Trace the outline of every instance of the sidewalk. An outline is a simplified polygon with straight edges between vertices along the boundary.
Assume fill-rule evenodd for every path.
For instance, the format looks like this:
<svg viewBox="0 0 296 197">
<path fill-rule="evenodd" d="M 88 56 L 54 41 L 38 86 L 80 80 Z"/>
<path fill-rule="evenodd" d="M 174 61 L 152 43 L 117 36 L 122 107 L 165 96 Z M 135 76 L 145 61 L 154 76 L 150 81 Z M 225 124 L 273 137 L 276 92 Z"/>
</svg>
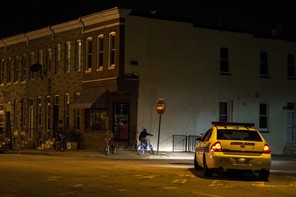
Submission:
<svg viewBox="0 0 296 197">
<path fill-rule="evenodd" d="M 138 153 L 134 150 L 117 150 L 116 154 L 111 154 L 107 156 L 105 155 L 104 151 L 86 150 L 66 150 L 63 152 L 59 152 L 52 149 L 39 150 L 37 149 L 21 149 L 17 150 L 6 150 L 2 151 L 2 154 L 21 154 L 38 155 L 59 156 L 68 156 L 73 157 L 71 156 L 80 157 L 98 157 L 102 158 L 119 159 L 158 159 L 187 160 L 191 160 L 193 161 L 194 156 L 194 152 L 160 152 L 157 154 L 156 150 L 153 155 L 149 152 L 145 152 L 145 154 L 141 156 L 137 154 Z"/>
<path fill-rule="evenodd" d="M 126 149 L 118 150 L 115 155 L 111 153 L 110 155 L 106 156 L 104 152 L 103 151 L 87 150 L 66 150 L 63 152 L 58 152 L 52 149 L 39 150 L 37 149 L 21 149 L 19 150 L 0 150 L 0 154 L 23 154 L 38 155 L 59 156 L 82 157 L 96 157 L 100 158 L 121 159 L 160 159 L 183 160 L 192 160 L 193 162 L 194 156 L 194 152 L 158 152 L 158 155 L 156 151 L 155 151 L 153 155 L 147 151 L 143 156 L 139 156 L 135 150 L 124 150 Z M 286 161 L 296 161 L 296 155 L 272 155 L 272 160 L 279 161 L 277 160 Z"/>
</svg>

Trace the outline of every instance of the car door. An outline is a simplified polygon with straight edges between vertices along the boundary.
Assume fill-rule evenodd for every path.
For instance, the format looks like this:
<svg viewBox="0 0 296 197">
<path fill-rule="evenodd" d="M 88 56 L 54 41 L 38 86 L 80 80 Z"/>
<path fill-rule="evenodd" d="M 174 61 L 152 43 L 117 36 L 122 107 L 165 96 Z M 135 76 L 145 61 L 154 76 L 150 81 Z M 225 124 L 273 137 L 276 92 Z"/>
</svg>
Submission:
<svg viewBox="0 0 296 197">
<path fill-rule="evenodd" d="M 209 151 L 209 144 L 210 144 L 209 140 L 212 134 L 212 128 L 210 129 L 203 135 L 202 134 L 201 140 L 197 147 L 197 159 L 199 163 L 203 166 L 203 159 L 204 153 L 210 152 Z"/>
</svg>

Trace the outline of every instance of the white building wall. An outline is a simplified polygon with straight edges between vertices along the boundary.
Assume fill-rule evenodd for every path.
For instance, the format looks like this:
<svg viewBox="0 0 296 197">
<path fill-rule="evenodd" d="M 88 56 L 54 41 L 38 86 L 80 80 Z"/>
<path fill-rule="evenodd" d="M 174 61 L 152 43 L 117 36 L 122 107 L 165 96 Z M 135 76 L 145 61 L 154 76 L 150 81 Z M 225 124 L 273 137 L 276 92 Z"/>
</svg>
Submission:
<svg viewBox="0 0 296 197">
<path fill-rule="evenodd" d="M 255 38 L 250 34 L 230 32 L 193 27 L 192 24 L 132 16 L 128 16 L 126 20 L 125 45 L 125 72 L 137 74 L 140 78 L 138 120 L 138 132 L 143 126 L 153 135 L 151 141 L 156 147 L 158 135 L 159 117 L 154 106 L 158 98 L 163 97 L 166 101 L 166 110 L 162 117 L 160 135 L 160 150 L 172 150 L 171 140 L 173 135 L 195 135 L 205 132 L 211 125 L 211 121 L 219 120 L 219 102 L 223 99 L 229 99 L 233 101 L 233 121 L 239 122 L 254 122 L 257 128 L 259 124 L 259 102 L 265 102 L 269 104 L 269 121 L 270 132 L 263 134 L 271 146 L 273 154 L 281 154 L 286 143 L 286 111 L 284 107 L 289 102 L 296 102 L 295 81 L 287 80 L 287 53 L 296 54 L 296 43 L 271 39 Z M 229 60 L 230 76 L 224 76 L 219 73 L 221 46 L 229 49 Z M 260 51 L 268 52 L 270 71 L 270 78 L 262 79 L 259 75 Z M 138 65 L 130 65 L 131 60 L 138 61 Z"/>
</svg>

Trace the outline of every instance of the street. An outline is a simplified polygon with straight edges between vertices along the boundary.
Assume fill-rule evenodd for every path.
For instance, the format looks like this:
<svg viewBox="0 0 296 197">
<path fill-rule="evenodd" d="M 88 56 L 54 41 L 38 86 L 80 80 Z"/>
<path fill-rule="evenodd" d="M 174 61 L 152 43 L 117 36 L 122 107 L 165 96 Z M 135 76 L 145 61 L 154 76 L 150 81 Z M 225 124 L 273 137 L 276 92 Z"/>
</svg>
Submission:
<svg viewBox="0 0 296 197">
<path fill-rule="evenodd" d="M 55 155 L 37 155 L 15 154 L 0 154 L 0 197 L 37 196 L 75 196 L 79 197 L 98 196 L 170 196 L 210 196 L 214 197 L 231 196 L 237 195 L 242 196 L 281 196 L 295 196 L 296 188 L 296 173 L 295 167 L 296 161 L 276 161 L 272 162 L 272 171 L 268 182 L 261 181 L 254 175 L 249 173 L 241 174 L 215 174 L 210 178 L 204 178 L 201 172 L 195 171 L 191 160 L 178 160 L 116 159 L 116 155 L 106 156 L 89 155 L 69 156 L 63 153 Z"/>
</svg>

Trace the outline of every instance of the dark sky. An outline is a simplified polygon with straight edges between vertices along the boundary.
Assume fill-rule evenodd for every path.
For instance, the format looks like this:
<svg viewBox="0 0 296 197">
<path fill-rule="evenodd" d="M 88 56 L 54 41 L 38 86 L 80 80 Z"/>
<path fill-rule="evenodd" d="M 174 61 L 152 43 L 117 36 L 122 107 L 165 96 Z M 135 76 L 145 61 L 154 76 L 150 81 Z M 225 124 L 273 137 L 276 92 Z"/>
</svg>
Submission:
<svg viewBox="0 0 296 197">
<path fill-rule="evenodd" d="M 258 32 L 265 31 L 271 27 L 277 27 L 286 35 L 291 36 L 296 38 L 296 11 L 293 9 L 294 7 L 286 3 L 268 4 L 264 4 L 265 1 L 259 1 L 255 4 L 250 1 L 246 1 L 240 0 L 238 4 L 227 4 L 227 1 L 207 1 L 207 4 L 199 3 L 203 1 L 197 0 L 53 0 L 49 1 L 37 0 L 1 0 L 0 23 L 1 27 L 0 34 L 0 38 L 6 37 L 57 24 L 71 20 L 77 19 L 81 16 L 87 15 L 102 10 L 116 6 L 131 8 L 135 9 L 135 13 L 148 14 L 153 10 L 157 10 L 156 15 L 166 17 L 189 18 L 199 24 L 213 25 L 214 27 L 218 23 L 228 28 L 243 30 L 250 28 L 256 28 Z M 264 2 L 259 4 L 258 2 Z"/>
</svg>

